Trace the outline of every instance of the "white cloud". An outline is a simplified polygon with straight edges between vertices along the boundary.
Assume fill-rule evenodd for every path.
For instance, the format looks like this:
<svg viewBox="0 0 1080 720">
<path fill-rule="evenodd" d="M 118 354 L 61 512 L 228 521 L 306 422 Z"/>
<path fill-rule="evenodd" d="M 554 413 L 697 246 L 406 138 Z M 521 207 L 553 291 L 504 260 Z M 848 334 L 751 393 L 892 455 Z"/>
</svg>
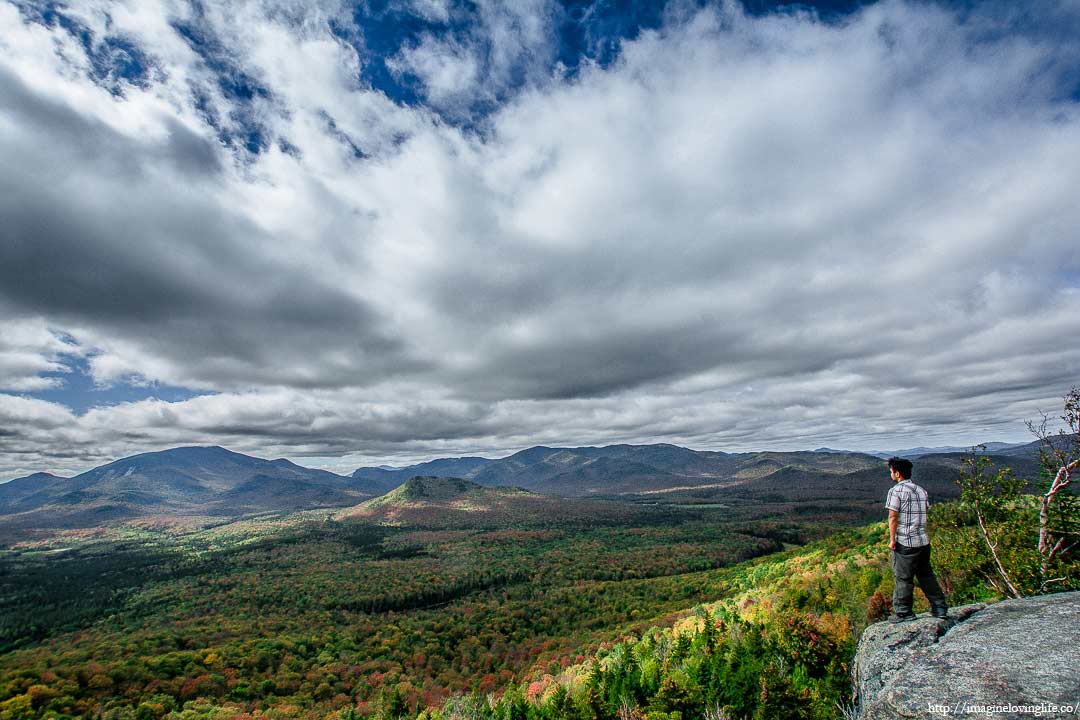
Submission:
<svg viewBox="0 0 1080 720">
<path fill-rule="evenodd" d="M 399 75 L 411 73 L 422 79 L 428 101 L 439 107 L 449 107 L 463 96 L 466 102 L 471 101 L 480 76 L 480 61 L 468 47 L 464 47 L 457 42 L 440 40 L 430 35 L 425 35 L 417 45 L 405 48 L 387 63 L 390 69 Z"/>
<path fill-rule="evenodd" d="M 451 2 L 448 0 L 409 0 L 403 3 L 403 9 L 431 21 L 446 23 L 451 18 Z"/>
<path fill-rule="evenodd" d="M 404 45 L 397 54 L 387 60 L 388 68 L 405 82 L 413 78 L 419 81 L 422 93 L 429 105 L 454 117 L 470 118 L 477 103 L 490 105 L 497 102 L 522 82 L 543 82 L 550 74 L 549 67 L 557 49 L 556 22 L 562 15 L 558 5 L 548 0 L 531 0 L 508 3 L 497 0 L 485 0 L 475 4 L 476 23 L 461 30 L 442 36 L 426 33 L 417 42 Z M 415 8 L 422 16 L 430 17 L 427 8 Z M 453 14 L 448 9 L 444 23 Z"/>
<path fill-rule="evenodd" d="M 55 332 L 50 330 L 43 319 L 37 319 L 8 317 L 2 320 L 3 332 L 0 336 L 0 390 L 15 391 L 33 391 L 61 387 L 64 379 L 54 374 L 71 372 L 71 368 L 65 361 L 65 356 L 78 356 L 83 353 L 77 344 Z"/>
<path fill-rule="evenodd" d="M 504 97 L 482 137 L 461 131 L 428 108 L 404 108 L 357 80 L 366 58 L 325 29 L 341 8 L 248 2 L 210 9 L 197 21 L 229 43 L 229 61 L 269 89 L 268 97 L 244 106 L 270 137 L 295 147 L 238 159 L 219 143 L 191 98 L 193 85 L 204 89 L 223 118 L 238 104 L 217 89 L 212 70 L 169 26 L 185 5 L 139 4 L 114 11 L 115 26 L 152 50 L 160 76 L 117 97 L 87 81 L 82 48 L 58 30 L 25 23 L 4 3 L 0 151 L 19 170 L 0 172 L 0 220 L 10 229 L 2 251 L 7 305 L 0 370 L 9 391 L 34 391 L 69 349 L 49 331 L 70 332 L 102 383 L 133 377 L 219 393 L 179 403 L 147 401 L 74 415 L 50 405 L 0 442 L 0 474 L 60 456 L 69 468 L 152 447 L 211 441 L 260 455 L 344 455 L 348 462 L 410 461 L 436 454 L 510 451 L 530 444 L 666 440 L 701 447 L 878 447 L 1023 437 L 1023 420 L 1053 405 L 1080 373 L 1075 351 L 1079 210 L 1072 196 L 1080 183 L 1080 116 L 1050 71 L 1078 58 L 1075 39 L 989 32 L 995 17 L 961 17 L 932 5 L 885 2 L 832 25 L 805 14 L 746 18 L 732 6 L 695 13 L 624 44 L 621 58 L 609 68 L 585 67 L 573 81 L 552 77 L 551 8 L 480 4 L 481 23 L 468 35 L 435 37 L 402 49 L 393 62 L 422 78 L 435 111 Z M 90 24 L 104 5 L 80 10 Z"/>
</svg>

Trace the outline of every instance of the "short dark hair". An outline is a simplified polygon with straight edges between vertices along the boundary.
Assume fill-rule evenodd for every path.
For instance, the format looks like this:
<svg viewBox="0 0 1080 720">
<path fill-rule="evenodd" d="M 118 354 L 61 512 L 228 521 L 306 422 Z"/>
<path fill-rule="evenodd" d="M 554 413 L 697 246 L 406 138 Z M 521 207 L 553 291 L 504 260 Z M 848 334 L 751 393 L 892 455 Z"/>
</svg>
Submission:
<svg viewBox="0 0 1080 720">
<path fill-rule="evenodd" d="M 910 479 L 913 465 L 911 461 L 907 459 L 898 457 L 894 457 L 887 460 L 889 468 L 896 471 L 905 479 Z"/>
</svg>

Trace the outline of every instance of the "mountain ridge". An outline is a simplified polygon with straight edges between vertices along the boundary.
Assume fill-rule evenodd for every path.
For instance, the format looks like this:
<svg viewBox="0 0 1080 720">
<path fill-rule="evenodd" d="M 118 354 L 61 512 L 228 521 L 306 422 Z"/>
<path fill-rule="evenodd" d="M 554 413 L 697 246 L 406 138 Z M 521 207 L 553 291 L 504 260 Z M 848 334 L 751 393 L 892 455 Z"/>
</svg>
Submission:
<svg viewBox="0 0 1080 720">
<path fill-rule="evenodd" d="M 758 478 L 794 462 L 804 467 L 827 468 L 829 472 L 847 472 L 880 466 L 881 459 L 862 453 L 771 452 L 729 453 L 718 451 L 700 451 L 669 444 L 634 445 L 618 444 L 609 446 L 557 447 L 543 445 L 530 447 L 502 458 L 471 463 L 464 473 L 440 472 L 437 460 L 392 471 L 361 468 L 354 472 L 354 476 L 378 478 L 378 482 L 399 484 L 415 474 L 433 474 L 439 477 L 461 477 L 485 486 L 516 486 L 539 493 L 566 496 L 615 496 L 657 491 L 670 487 L 714 486 L 718 483 L 737 484 Z M 460 459 L 445 459 L 454 463 Z M 426 472 L 414 472 L 422 467 Z"/>
<path fill-rule="evenodd" d="M 559 447 L 535 446 L 495 460 L 476 456 L 441 458 L 395 470 L 362 467 L 348 476 L 302 466 L 283 458 L 267 460 L 238 453 L 219 446 L 186 446 L 124 457 L 67 479 L 41 472 L 0 484 L 0 527 L 88 527 L 115 520 L 151 516 L 239 516 L 258 512 L 350 507 L 393 490 L 413 477 L 457 477 L 481 487 L 515 487 L 542 495 L 643 501 L 663 492 L 665 501 L 714 502 L 740 496 L 765 502 L 804 503 L 811 500 L 810 487 L 823 498 L 857 498 L 869 508 L 888 485 L 881 458 L 868 454 L 833 451 L 747 452 L 700 451 L 669 444 L 636 445 L 621 444 L 608 446 Z M 916 458 L 916 480 L 925 479 L 936 498 L 955 496 L 955 476 L 962 464 L 964 453 L 938 453 Z M 1037 442 L 990 454 L 996 465 L 1011 464 L 1021 477 L 1038 478 Z"/>
<path fill-rule="evenodd" d="M 234 516 L 267 511 L 350 505 L 375 493 L 364 481 L 297 465 L 286 459 L 267 460 L 237 453 L 218 446 L 185 446 L 124 457 L 67 479 L 38 473 L 0 485 L 0 514 L 7 523 L 27 527 L 58 527 L 83 526 L 109 520 L 151 516 Z"/>
</svg>

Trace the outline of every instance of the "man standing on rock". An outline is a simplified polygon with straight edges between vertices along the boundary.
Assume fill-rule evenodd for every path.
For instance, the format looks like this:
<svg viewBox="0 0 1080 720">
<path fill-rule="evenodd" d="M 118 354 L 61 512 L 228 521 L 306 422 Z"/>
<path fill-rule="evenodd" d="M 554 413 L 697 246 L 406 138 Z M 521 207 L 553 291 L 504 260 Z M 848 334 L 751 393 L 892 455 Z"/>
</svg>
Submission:
<svg viewBox="0 0 1080 720">
<path fill-rule="evenodd" d="M 948 610 L 946 600 L 931 566 L 930 557 L 931 551 L 929 537 L 926 530 L 926 521 L 929 504 L 926 490 L 911 481 L 912 463 L 906 459 L 894 457 L 888 460 L 891 478 L 896 484 L 889 490 L 885 506 L 889 512 L 889 546 L 892 551 L 892 565 L 895 577 L 891 622 L 902 622 L 916 618 L 912 610 L 913 598 L 913 578 L 917 578 L 920 587 L 930 604 L 932 616 L 946 619 Z"/>
</svg>

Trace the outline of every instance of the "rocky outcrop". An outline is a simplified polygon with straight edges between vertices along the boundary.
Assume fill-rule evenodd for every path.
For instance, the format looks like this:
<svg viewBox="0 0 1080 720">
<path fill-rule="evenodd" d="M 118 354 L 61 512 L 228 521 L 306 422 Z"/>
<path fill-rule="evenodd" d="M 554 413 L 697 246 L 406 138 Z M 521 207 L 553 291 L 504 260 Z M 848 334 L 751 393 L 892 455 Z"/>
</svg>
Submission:
<svg viewBox="0 0 1080 720">
<path fill-rule="evenodd" d="M 948 620 L 939 620 L 927 615 L 902 624 L 878 623 L 867 628 L 860 639 L 853 669 L 861 720 L 966 716 L 1004 718 L 1076 718 L 1080 692 L 1080 591 L 952 608 Z"/>
</svg>

